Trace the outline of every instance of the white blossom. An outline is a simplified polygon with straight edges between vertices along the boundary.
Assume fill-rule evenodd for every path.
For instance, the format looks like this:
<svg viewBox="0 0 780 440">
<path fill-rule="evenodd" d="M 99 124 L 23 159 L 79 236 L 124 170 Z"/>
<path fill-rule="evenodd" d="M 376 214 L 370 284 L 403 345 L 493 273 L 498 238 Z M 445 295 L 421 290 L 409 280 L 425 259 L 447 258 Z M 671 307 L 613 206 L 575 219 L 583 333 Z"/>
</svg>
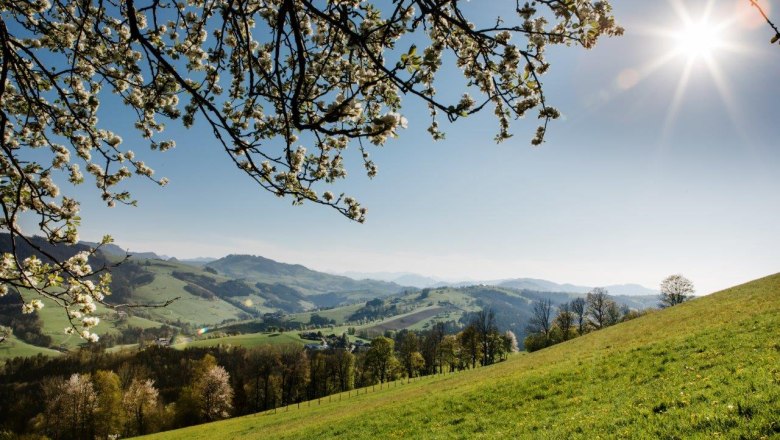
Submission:
<svg viewBox="0 0 780 440">
<path fill-rule="evenodd" d="M 591 48 L 600 36 L 621 35 L 607 0 L 519 3 L 515 16 L 498 18 L 494 27 L 479 28 L 469 21 L 459 2 L 440 2 L 434 11 L 415 7 L 416 2 L 402 0 L 392 3 L 398 14 L 385 14 L 385 3 L 368 0 L 330 0 L 323 2 L 296 2 L 286 26 L 297 23 L 293 38 L 269 39 L 267 33 L 278 25 L 281 0 L 253 0 L 236 9 L 198 0 L 123 5 L 36 0 L 0 2 L 3 21 L 14 25 L 7 28 L 9 60 L 0 99 L 4 125 L 0 156 L 0 202 L 10 217 L 0 221 L 0 230 L 26 237 L 19 225 L 23 212 L 41 220 L 35 231 L 51 243 L 77 243 L 80 205 L 60 185 L 94 182 L 106 206 L 137 203 L 123 185 L 137 175 L 165 186 L 169 179 L 155 177 L 155 170 L 122 139 L 137 139 L 160 155 L 176 146 L 174 139 L 165 138 L 167 125 L 205 124 L 214 137 L 202 140 L 205 145 L 215 144 L 262 188 L 299 204 L 310 201 L 331 206 L 352 220 L 364 222 L 367 211 L 356 199 L 318 188 L 348 177 L 346 154 L 362 154 L 363 171 L 372 178 L 380 169 L 369 157 L 366 149 L 385 145 L 409 125 L 402 113 L 402 99 L 421 99 L 430 109 L 429 133 L 436 140 L 445 138 L 440 119 L 454 121 L 484 107 L 491 107 L 498 123 L 496 142 L 510 138 L 510 122 L 536 109 L 540 122 L 531 144 L 542 144 L 548 122 L 561 114 L 546 102 L 541 77 L 551 66 L 546 60 L 546 46 L 571 43 Z M 95 275 L 86 253 L 62 261 L 18 260 L 12 254 L 2 256 L 0 296 L 13 287 L 51 298 L 83 322 L 110 291 L 110 280 L 93 283 L 87 279 Z M 446 64 L 465 79 L 466 92 L 453 102 L 441 96 L 434 85 Z M 130 132 L 108 125 L 107 110 L 130 119 Z M 105 100 L 121 102 L 125 109 L 101 106 Z M 24 305 L 25 313 L 37 310 L 32 300 Z M 91 340 L 97 337 L 88 332 L 81 335 Z M 409 40 L 421 45 L 403 47 Z"/>
</svg>

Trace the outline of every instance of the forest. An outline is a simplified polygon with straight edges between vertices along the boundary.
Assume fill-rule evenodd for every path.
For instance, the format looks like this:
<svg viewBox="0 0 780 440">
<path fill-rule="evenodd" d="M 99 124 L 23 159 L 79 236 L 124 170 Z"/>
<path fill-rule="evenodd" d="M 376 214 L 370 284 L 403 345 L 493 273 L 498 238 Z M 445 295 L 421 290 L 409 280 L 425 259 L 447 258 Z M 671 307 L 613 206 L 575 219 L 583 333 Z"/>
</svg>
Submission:
<svg viewBox="0 0 780 440">
<path fill-rule="evenodd" d="M 265 345 L 251 348 L 222 346 L 179 350 L 152 344 L 139 351 L 109 352 L 94 344 L 58 358 L 36 357 L 11 359 L 3 366 L 0 382 L 0 433 L 41 435 L 56 439 L 86 439 L 140 435 L 268 410 L 363 387 L 427 375 L 442 374 L 489 365 L 506 359 L 510 353 L 517 350 L 517 340 L 512 332 L 499 333 L 492 311 L 482 311 L 459 333 L 448 335 L 443 324 L 424 332 L 403 330 L 376 337 L 366 344 L 359 340 L 351 342 L 347 334 L 304 348 L 297 344 Z"/>
</svg>

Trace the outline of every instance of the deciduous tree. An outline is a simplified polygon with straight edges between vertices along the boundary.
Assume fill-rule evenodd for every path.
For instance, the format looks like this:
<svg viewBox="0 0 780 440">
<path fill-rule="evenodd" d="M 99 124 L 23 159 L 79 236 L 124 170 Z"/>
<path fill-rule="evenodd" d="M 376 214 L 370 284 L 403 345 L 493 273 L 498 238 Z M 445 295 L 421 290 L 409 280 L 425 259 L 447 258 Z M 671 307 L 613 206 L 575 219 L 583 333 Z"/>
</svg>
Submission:
<svg viewBox="0 0 780 440">
<path fill-rule="evenodd" d="M 691 281 L 680 274 L 675 274 L 669 276 L 663 280 L 660 286 L 660 307 L 670 307 L 681 303 L 689 299 L 695 291 L 693 283 Z"/>
<path fill-rule="evenodd" d="M 417 372 L 423 367 L 425 366 L 425 360 L 419 350 L 420 348 L 420 343 L 419 339 L 415 333 L 411 331 L 408 331 L 404 333 L 398 348 L 399 359 L 406 373 L 407 377 L 415 377 Z"/>
<path fill-rule="evenodd" d="M 439 119 L 455 120 L 489 108 L 497 118 L 496 142 L 510 138 L 510 120 L 534 113 L 541 122 L 531 143 L 542 143 L 549 121 L 560 114 L 547 100 L 541 80 L 549 68 L 547 46 L 573 43 L 590 49 L 601 35 L 620 35 L 608 1 L 579 1 L 503 2 L 511 16 L 486 21 L 473 12 L 475 5 L 451 0 L 345 1 L 278 0 L 226 2 L 217 0 L 168 2 L 155 0 L 0 1 L 0 176 L 0 229 L 10 232 L 13 243 L 25 242 L 45 254 L 30 238 L 32 233 L 42 234 L 49 243 L 75 243 L 78 239 L 79 201 L 60 192 L 61 184 L 93 181 L 107 205 L 136 203 L 122 183 L 135 174 L 165 186 L 132 144 L 166 152 L 176 143 L 162 134 L 167 125 L 178 122 L 186 128 L 202 122 L 213 135 L 213 141 L 239 169 L 262 188 L 299 204 L 306 201 L 332 207 L 354 221 L 364 221 L 366 211 L 355 198 L 320 188 L 346 177 L 347 149 L 352 146 L 370 178 L 378 172 L 368 147 L 383 145 L 407 126 L 401 113 L 403 97 L 423 103 L 431 113 L 428 130 L 435 140 L 443 137 Z M 38 294 L 25 298 L 25 310 L 34 311 L 42 307 L 41 296 L 64 308 L 73 332 L 94 340 L 94 304 L 109 294 L 107 276 L 92 284 L 97 269 L 88 264 L 89 250 L 67 259 L 21 259 L 15 248 L 0 261 L 0 295 L 11 285 Z M 461 75 L 462 97 L 441 96 L 436 88 L 445 64 Z M 19 220 L 25 211 L 36 218 L 38 231 L 22 231 Z M 108 112 L 130 119 L 119 121 Z M 122 129 L 129 122 L 136 131 Z"/>
<path fill-rule="evenodd" d="M 118 375 L 112 371 L 98 370 L 93 376 L 93 383 L 97 399 L 95 413 L 94 417 L 95 421 L 95 436 L 98 438 L 106 438 L 115 437 L 123 433 L 122 427 L 124 424 L 124 413 L 122 405 L 122 400 L 123 396 L 120 379 Z"/>
<path fill-rule="evenodd" d="M 481 362 L 483 366 L 488 365 L 493 363 L 495 354 L 493 349 L 494 347 L 493 341 L 491 338 L 493 334 L 497 332 L 497 327 L 495 321 L 495 312 L 491 309 L 481 309 L 476 315 L 472 323 L 476 330 L 480 339 L 482 359 Z"/>
<path fill-rule="evenodd" d="M 552 305 L 551 300 L 547 298 L 539 299 L 534 302 L 532 307 L 531 314 L 527 327 L 527 331 L 530 333 L 538 333 L 545 337 L 549 335 L 552 317 Z"/>
<path fill-rule="evenodd" d="M 381 336 L 372 339 L 371 346 L 366 355 L 366 361 L 368 368 L 372 371 L 374 378 L 381 383 L 387 381 L 392 373 L 393 363 L 397 361 L 394 354 L 394 340 Z"/>
<path fill-rule="evenodd" d="M 555 324 L 558 328 L 560 330 L 561 338 L 564 341 L 569 339 L 571 335 L 573 324 L 574 319 L 574 315 L 571 310 L 571 305 L 567 302 L 562 304 L 558 308 L 558 312 L 554 320 Z"/>
<path fill-rule="evenodd" d="M 505 347 L 505 351 L 508 353 L 514 353 L 519 351 L 518 341 L 515 333 L 510 330 L 507 330 L 504 335 Z"/>
<path fill-rule="evenodd" d="M 279 351 L 277 347 L 272 345 L 264 345 L 249 350 L 247 358 L 251 390 L 249 394 L 252 404 L 252 408 L 256 411 L 264 410 L 276 405 L 278 398 L 278 392 L 275 385 L 278 382 L 273 379 L 281 367 L 281 360 Z"/>
<path fill-rule="evenodd" d="M 476 363 L 482 358 L 482 350 L 479 333 L 475 325 L 468 325 L 463 331 L 458 334 L 458 341 L 461 348 L 460 352 L 462 364 L 467 367 L 471 364 L 471 368 L 476 368 Z"/>
<path fill-rule="evenodd" d="M 458 368 L 462 368 L 460 361 L 461 348 L 456 335 L 445 335 L 443 338 L 439 348 L 440 356 L 443 365 L 448 365 L 450 373 Z"/>
<path fill-rule="evenodd" d="M 196 391 L 200 400 L 200 409 L 202 417 L 205 421 L 213 421 L 223 419 L 229 417 L 232 406 L 233 391 L 230 384 L 230 377 L 226 370 L 221 366 L 213 366 L 203 375 L 195 386 Z"/>
<path fill-rule="evenodd" d="M 129 387 L 124 393 L 122 403 L 129 423 L 127 431 L 127 435 L 142 435 L 146 433 L 148 415 L 157 408 L 159 392 L 155 387 L 153 381 L 149 379 L 139 379 L 135 378 L 131 383 Z"/>
<path fill-rule="evenodd" d="M 608 310 L 611 304 L 614 304 L 609 295 L 607 289 L 596 287 L 589 292 L 586 297 L 588 315 L 589 319 L 589 324 L 596 329 L 600 329 L 608 325 L 609 325 L 609 319 Z"/>
<path fill-rule="evenodd" d="M 282 404 L 289 404 L 299 402 L 303 399 L 306 387 L 309 380 L 309 363 L 308 358 L 301 348 L 295 344 L 286 345 L 281 348 L 281 362 L 280 377 L 282 389 Z"/>
<path fill-rule="evenodd" d="M 94 431 L 94 416 L 97 400 L 97 396 L 89 374 L 73 374 L 67 379 L 57 379 L 48 381 L 44 387 L 44 395 L 46 399 L 46 412 L 43 417 L 47 433 L 56 438 L 62 437 L 75 439 L 90 438 Z"/>
<path fill-rule="evenodd" d="M 571 301 L 571 308 L 572 312 L 576 318 L 577 322 L 577 330 L 579 335 L 583 335 L 586 329 L 586 324 L 587 304 L 585 298 L 576 298 Z"/>
</svg>

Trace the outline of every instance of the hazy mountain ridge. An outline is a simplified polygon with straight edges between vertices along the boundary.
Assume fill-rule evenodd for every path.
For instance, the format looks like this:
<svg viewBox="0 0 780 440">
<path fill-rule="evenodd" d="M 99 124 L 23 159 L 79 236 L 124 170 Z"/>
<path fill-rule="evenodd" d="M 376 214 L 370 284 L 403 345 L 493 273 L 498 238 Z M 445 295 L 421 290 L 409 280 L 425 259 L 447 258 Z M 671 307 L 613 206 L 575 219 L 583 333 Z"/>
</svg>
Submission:
<svg viewBox="0 0 780 440">
<path fill-rule="evenodd" d="M 209 263 L 204 266 L 231 277 L 269 284 L 283 284 L 296 289 L 304 295 L 311 296 L 334 294 L 349 294 L 350 297 L 367 298 L 386 296 L 402 292 L 407 288 L 396 283 L 374 280 L 357 280 L 344 276 L 330 274 L 313 270 L 299 264 L 293 264 L 283 263 L 260 256 L 232 254 Z"/>
<path fill-rule="evenodd" d="M 345 276 L 328 274 L 310 269 L 302 265 L 284 263 L 260 256 L 242 255 L 231 255 L 206 263 L 195 264 L 174 259 L 141 258 L 145 255 L 159 257 L 155 252 L 138 253 L 122 265 L 110 268 L 115 277 L 112 286 L 114 293 L 108 300 L 115 303 L 131 302 L 152 303 L 180 296 L 182 304 L 172 306 L 165 311 L 141 311 L 157 321 L 173 322 L 178 319 L 193 323 L 212 324 L 231 319 L 247 319 L 271 312 L 295 313 L 322 307 L 328 308 L 357 303 L 377 298 L 394 298 L 403 293 L 418 291 L 393 282 L 369 279 L 357 280 Z M 482 283 L 471 281 L 446 285 L 452 289 L 460 289 L 474 304 L 495 309 L 507 308 L 506 312 L 518 312 L 512 319 L 515 328 L 521 328 L 522 318 L 526 316 L 530 301 L 505 301 L 517 297 L 548 297 L 558 304 L 589 291 L 588 287 L 556 283 L 541 279 L 521 278 Z M 657 305 L 657 295 L 625 296 L 621 292 L 632 288 L 634 293 L 650 290 L 634 285 L 626 285 L 623 290 L 607 287 L 619 303 L 638 309 Z M 72 246 L 52 246 L 38 236 L 33 243 L 57 258 L 65 258 L 96 244 L 87 242 Z M 117 244 L 107 244 L 93 259 L 93 267 L 110 266 L 110 262 L 123 258 L 127 253 Z M 436 279 L 409 273 L 386 273 L 385 276 L 412 281 L 432 281 Z M 0 244 L 5 251 L 10 249 L 9 235 L 0 236 Z M 34 249 L 19 245 L 23 255 L 30 255 Z M 427 300 L 421 298 L 417 307 L 427 305 Z M 513 307 L 505 307 L 510 303 L 514 303 Z"/>
<path fill-rule="evenodd" d="M 109 244 L 100 245 L 99 251 L 108 257 L 124 258 L 129 255 L 130 259 L 140 260 L 155 259 L 165 260 L 169 258 L 166 256 L 157 254 L 154 252 L 147 251 L 139 252 L 124 249 L 113 243 L 107 243 Z M 79 241 L 80 244 L 95 248 L 99 246 L 99 243 L 84 241 Z"/>
<path fill-rule="evenodd" d="M 595 287 L 605 287 L 611 295 L 639 296 L 658 295 L 660 291 L 634 283 L 620 284 L 601 286 L 585 286 L 568 283 L 562 284 L 547 280 L 527 277 L 510 279 L 449 281 L 438 278 L 407 272 L 343 272 L 344 275 L 356 280 L 375 279 L 420 288 L 461 287 L 480 285 L 504 287 L 525 290 L 545 292 L 555 292 L 586 293 L 590 291 Z"/>
<path fill-rule="evenodd" d="M 432 287 L 444 282 L 446 282 L 442 279 L 409 272 L 364 272 L 348 271 L 341 273 L 334 273 L 334 275 L 342 275 L 357 280 L 362 280 L 369 279 L 389 282 L 393 282 L 397 284 L 422 288 Z"/>
</svg>

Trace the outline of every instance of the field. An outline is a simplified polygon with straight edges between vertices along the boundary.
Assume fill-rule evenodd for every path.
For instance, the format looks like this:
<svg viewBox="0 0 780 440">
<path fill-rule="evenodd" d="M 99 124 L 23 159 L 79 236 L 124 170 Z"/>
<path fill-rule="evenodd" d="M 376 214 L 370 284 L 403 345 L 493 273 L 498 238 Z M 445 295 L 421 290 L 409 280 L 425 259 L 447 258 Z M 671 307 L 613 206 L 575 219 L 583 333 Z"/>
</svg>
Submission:
<svg viewBox="0 0 780 440">
<path fill-rule="evenodd" d="M 299 344 L 309 343 L 313 341 L 304 341 L 299 337 L 297 332 L 287 332 L 283 333 L 257 333 L 209 339 L 196 340 L 189 342 L 174 345 L 173 347 L 177 349 L 183 349 L 191 347 L 206 347 L 218 345 L 225 345 L 252 347 L 262 345 L 273 344 L 271 345 L 292 343 Z"/>
<path fill-rule="evenodd" d="M 154 280 L 149 284 L 138 287 L 135 291 L 133 296 L 135 301 L 146 303 L 160 303 L 176 297 L 181 298 L 165 308 L 151 309 L 144 309 L 151 319 L 164 322 L 173 322 L 179 320 L 195 325 L 211 325 L 219 323 L 227 319 L 235 319 L 243 313 L 240 309 L 219 298 L 207 299 L 192 294 L 184 290 L 186 283 L 172 276 L 172 271 L 190 272 L 204 275 L 203 271 L 185 264 L 155 260 L 149 260 L 149 266 L 144 267 L 155 274 Z M 225 280 L 220 276 L 208 275 L 214 279 Z M 259 305 L 260 301 L 254 301 Z"/>
<path fill-rule="evenodd" d="M 400 330 L 405 328 L 409 328 L 438 315 L 444 312 L 446 309 L 442 307 L 430 307 L 419 310 L 415 310 L 414 312 L 398 316 L 384 321 L 378 324 L 363 328 L 370 334 L 374 333 L 381 334 L 388 330 Z"/>
<path fill-rule="evenodd" d="M 55 350 L 35 346 L 26 343 L 12 336 L 0 343 L 0 360 L 21 356 L 26 357 L 40 354 L 48 356 L 58 356 L 60 353 Z"/>
<path fill-rule="evenodd" d="M 316 314 L 325 318 L 335 320 L 339 324 L 347 322 L 349 317 L 365 305 L 365 301 L 360 303 L 317 311 L 299 313 L 288 315 L 288 320 L 305 323 L 310 322 L 311 315 Z"/>
<path fill-rule="evenodd" d="M 428 379 L 348 399 L 272 413 L 265 413 L 159 434 L 153 438 L 188 439 L 235 438 L 261 439 L 334 438 L 552 438 L 670 438 L 777 438 L 780 434 L 780 273 L 698 299 L 578 338 L 529 355 L 515 355 L 505 362 L 490 367 Z"/>
<path fill-rule="evenodd" d="M 82 339 L 75 335 L 69 335 L 64 333 L 64 329 L 70 325 L 62 308 L 56 306 L 52 300 L 44 299 L 45 307 L 39 311 L 40 317 L 44 324 L 43 332 L 52 338 L 52 342 L 54 346 L 70 349 L 75 347 L 84 343 Z M 101 319 L 101 323 L 95 329 L 99 335 L 118 332 L 115 313 L 99 304 L 95 315 Z M 164 324 L 139 317 L 130 316 L 122 325 L 144 328 L 158 327 Z M 19 354 L 19 356 L 24 356 L 24 354 Z"/>
</svg>

